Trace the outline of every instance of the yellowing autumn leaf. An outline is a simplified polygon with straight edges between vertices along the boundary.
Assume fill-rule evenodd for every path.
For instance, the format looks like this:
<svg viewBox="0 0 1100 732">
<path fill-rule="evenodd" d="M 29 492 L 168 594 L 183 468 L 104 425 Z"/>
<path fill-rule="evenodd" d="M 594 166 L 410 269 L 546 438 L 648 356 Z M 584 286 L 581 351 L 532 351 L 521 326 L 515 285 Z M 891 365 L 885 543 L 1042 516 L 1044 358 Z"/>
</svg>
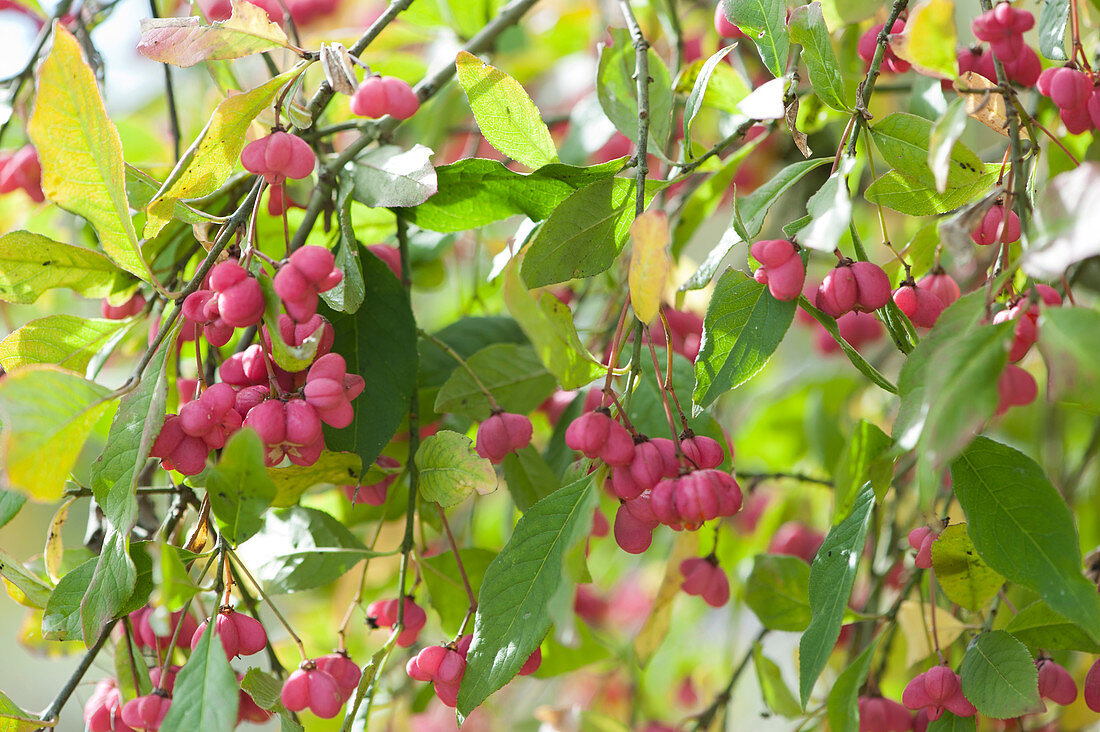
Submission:
<svg viewBox="0 0 1100 732">
<path fill-rule="evenodd" d="M 933 654 L 934 649 L 931 643 L 931 605 L 907 600 L 900 605 L 897 617 L 899 627 L 907 642 L 906 655 L 906 667 L 912 666 Z M 964 624 L 942 608 L 936 608 L 936 630 L 939 646 L 945 648 L 955 641 L 965 628 Z"/>
<path fill-rule="evenodd" d="M 106 254 L 120 266 L 143 280 L 150 281 L 152 276 L 140 253 L 140 246 L 130 215 L 125 186 L 125 173 L 121 143 L 116 126 L 108 117 L 93 73 L 82 57 L 79 42 L 58 22 L 53 33 L 53 49 L 38 70 L 34 111 L 28 123 L 28 133 L 37 150 L 42 170 L 42 186 L 46 195 L 58 205 L 83 217 L 92 225 Z"/>
<path fill-rule="evenodd" d="M 172 217 L 176 200 L 201 197 L 213 193 L 227 180 L 236 168 L 241 151 L 245 143 L 245 132 L 252 122 L 296 72 L 292 70 L 273 78 L 261 85 L 245 92 L 229 96 L 218 105 L 196 140 L 184 154 L 148 206 L 148 218 L 143 235 L 150 238 L 156 235 Z"/>
<path fill-rule="evenodd" d="M 924 74 L 942 78 L 955 78 L 957 74 L 956 46 L 957 42 L 953 0 L 924 0 L 911 7 L 904 31 L 891 39 L 891 47 L 895 54 L 912 64 L 915 69 Z"/>
<path fill-rule="evenodd" d="M 152 60 L 187 68 L 203 61 L 234 59 L 289 45 L 287 36 L 278 24 L 269 21 L 267 11 L 249 2 L 238 1 L 233 3 L 232 16 L 224 21 L 202 26 L 198 17 L 170 18 L 149 18 L 141 21 L 142 38 L 137 47 L 138 51 Z"/>
<path fill-rule="evenodd" d="M 963 88 L 970 89 L 988 89 L 988 93 L 959 93 L 966 101 L 966 111 L 969 116 L 1005 137 L 1009 137 L 1009 130 L 1004 99 L 1002 95 L 997 91 L 994 83 L 977 73 L 968 71 L 959 78 L 958 85 Z M 1019 132 L 1022 139 L 1030 139 L 1027 129 L 1020 125 Z"/>
<path fill-rule="evenodd" d="M 657 316 L 667 281 L 671 265 L 668 253 L 669 229 L 667 214 L 662 211 L 647 211 L 636 218 L 630 229 L 633 245 L 629 273 L 629 287 L 632 305 L 639 320 L 647 324 Z"/>
</svg>

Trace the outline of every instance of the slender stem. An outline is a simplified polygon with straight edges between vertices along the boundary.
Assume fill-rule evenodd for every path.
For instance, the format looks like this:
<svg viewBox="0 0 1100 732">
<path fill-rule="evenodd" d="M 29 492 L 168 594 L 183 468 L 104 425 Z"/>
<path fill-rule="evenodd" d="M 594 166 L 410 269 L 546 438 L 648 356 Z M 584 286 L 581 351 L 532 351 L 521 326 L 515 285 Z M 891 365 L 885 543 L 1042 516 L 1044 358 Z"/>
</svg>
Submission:
<svg viewBox="0 0 1100 732">
<path fill-rule="evenodd" d="M 180 159 L 181 131 L 177 108 L 170 64 L 162 64 L 165 79 L 166 97 L 171 135 L 172 135 L 174 160 L 178 163 Z M 152 18 L 158 18 L 157 0 L 148 0 Z"/>
<path fill-rule="evenodd" d="M 727 706 L 732 697 L 732 692 L 739 677 L 743 674 L 752 658 L 754 646 L 762 640 L 769 632 L 766 627 L 759 631 L 740 662 L 735 668 L 727 685 L 710 706 L 697 716 L 693 729 L 696 731 L 709 729 L 719 712 Z"/>
<path fill-rule="evenodd" d="M 670 430 L 675 448 L 677 458 L 683 457 L 678 432 L 668 399 L 667 390 L 663 388 L 661 390 L 662 404 Z M 652 359 L 656 377 L 660 385 L 663 381 L 661 371 L 655 349 L 651 339 L 647 339 L 647 343 Z"/>
<path fill-rule="evenodd" d="M 455 558 L 467 595 L 469 602 L 469 613 L 475 612 L 478 604 L 476 596 L 473 590 L 463 563 L 460 554 L 458 547 L 442 507 L 436 504 L 443 528 Z"/>
<path fill-rule="evenodd" d="M 651 79 L 649 75 L 648 60 L 649 44 L 642 32 L 628 0 L 619 0 L 619 4 L 633 41 L 636 68 L 633 77 L 636 83 L 638 125 L 635 157 L 636 201 L 635 212 L 636 216 L 641 215 L 645 208 L 645 181 L 648 171 L 647 152 L 650 120 L 649 115 L 649 86 Z"/>
<path fill-rule="evenodd" d="M 495 412 L 502 411 L 491 392 L 476 373 L 469 365 L 467 361 L 450 346 L 436 336 L 421 329 L 418 329 L 419 336 L 441 349 L 457 362 L 471 377 L 477 386 L 482 392 L 489 403 L 491 411 Z"/>
<path fill-rule="evenodd" d="M 263 589 L 262 585 L 253 577 L 247 568 L 233 550 L 227 547 L 226 550 L 233 563 L 240 572 L 256 590 L 261 599 L 267 604 L 288 633 L 297 646 L 303 660 L 308 659 L 305 647 L 301 639 L 294 631 L 286 619 Z"/>
<path fill-rule="evenodd" d="M 856 109 L 853 115 L 856 124 L 852 129 L 848 144 L 849 154 L 855 155 L 856 145 L 862 123 L 871 116 L 867 108 L 879 76 L 881 67 L 889 41 L 889 35 L 895 22 L 908 4 L 908 0 L 895 0 L 892 7 L 891 12 L 877 38 L 876 48 L 864 80 L 858 87 Z"/>
<path fill-rule="evenodd" d="M 40 715 L 40 719 L 47 724 L 38 728 L 36 732 L 56 726 L 58 715 L 73 693 L 94 661 L 96 657 L 109 637 L 118 620 L 116 619 L 111 621 L 104 627 L 99 636 L 82 658 L 77 667 L 67 680 L 65 684 L 45 711 Z"/>
<path fill-rule="evenodd" d="M 807 483 L 816 484 L 826 486 L 833 486 L 833 481 L 815 477 L 800 473 L 769 472 L 761 473 L 736 471 L 736 477 L 741 480 L 751 480 L 758 481 L 770 479 L 789 479 Z"/>
<path fill-rule="evenodd" d="M 249 612 L 255 619 L 259 620 L 259 607 L 254 597 L 247 590 L 236 568 L 230 565 L 230 570 L 236 586 L 237 590 Z M 281 677 L 285 676 L 286 669 L 279 660 L 272 643 L 269 638 L 265 645 L 265 652 L 272 670 L 277 676 Z"/>
<path fill-rule="evenodd" d="M 407 463 L 409 478 L 408 499 L 404 532 L 401 548 L 402 554 L 399 573 L 399 598 L 397 623 L 393 626 L 395 631 L 404 628 L 406 586 L 411 553 L 415 545 L 414 538 L 414 523 L 417 506 L 419 479 L 419 470 L 415 460 L 416 453 L 419 447 L 419 408 L 418 391 L 414 388 L 410 396 L 408 424 L 409 440 Z M 407 232 L 407 222 L 398 214 L 397 219 L 397 236 L 402 267 L 402 281 L 407 297 L 411 296 L 411 286 L 409 256 L 409 244 Z"/>
</svg>

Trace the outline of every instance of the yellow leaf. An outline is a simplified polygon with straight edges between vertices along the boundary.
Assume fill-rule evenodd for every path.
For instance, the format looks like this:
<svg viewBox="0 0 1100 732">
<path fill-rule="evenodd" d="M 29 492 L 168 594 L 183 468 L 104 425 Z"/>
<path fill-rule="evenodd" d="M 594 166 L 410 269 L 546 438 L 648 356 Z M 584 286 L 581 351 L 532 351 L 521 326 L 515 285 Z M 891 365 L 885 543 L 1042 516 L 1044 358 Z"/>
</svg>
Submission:
<svg viewBox="0 0 1100 732">
<path fill-rule="evenodd" d="M 65 483 L 90 431 L 96 422 L 114 404 L 105 398 L 109 393 L 107 389 L 76 374 L 53 366 L 37 365 L 10 372 L 0 383 L 0 417 L 3 423 L 3 431 L 0 435 L 0 452 L 3 456 L 3 478 L 6 486 L 24 493 L 35 500 L 51 502 L 61 497 Z"/>
<path fill-rule="evenodd" d="M 78 41 L 59 23 L 55 23 L 53 49 L 38 70 L 34 111 L 28 123 L 28 132 L 37 150 L 42 168 L 42 184 L 45 194 L 58 205 L 87 219 L 93 227 L 106 254 L 123 268 L 149 282 L 152 276 L 140 253 L 140 247 L 130 215 L 125 186 L 125 174 L 121 144 L 117 129 L 107 115 L 92 71 L 83 59 Z"/>
<path fill-rule="evenodd" d="M 930 605 L 907 600 L 900 605 L 897 617 L 898 624 L 907 642 L 906 655 L 906 666 L 912 666 L 933 654 L 934 649 L 931 643 L 932 622 Z M 958 638 L 966 626 L 945 610 L 936 607 L 936 633 L 940 648 L 946 648 Z"/>
<path fill-rule="evenodd" d="M 279 25 L 270 21 L 266 11 L 250 2 L 234 1 L 231 17 L 224 21 L 201 26 L 198 17 L 142 19 L 141 24 L 142 37 L 137 47 L 139 52 L 155 61 L 186 67 L 205 61 L 235 59 L 279 47 L 289 47 L 288 38 Z"/>
<path fill-rule="evenodd" d="M 59 581 L 62 574 L 61 568 L 64 552 L 62 529 L 67 517 L 70 506 L 78 499 L 72 498 L 60 506 L 52 519 L 45 544 L 44 561 L 46 572 L 49 579 L 55 584 Z"/>
<path fill-rule="evenodd" d="M 271 102 L 276 94 L 298 71 L 290 70 L 246 92 L 229 96 L 218 105 L 196 140 L 184 154 L 148 206 L 148 217 L 144 233 L 147 238 L 153 237 L 171 220 L 176 200 L 198 198 L 214 192 L 227 180 L 236 168 L 245 142 L 245 134 L 250 124 Z"/>
<path fill-rule="evenodd" d="M 667 215 L 662 211 L 646 211 L 634 220 L 630 229 L 633 245 L 629 273 L 629 287 L 632 305 L 639 320 L 647 324 L 657 316 L 671 266 L 667 249 L 669 241 L 669 229 Z"/>
<path fill-rule="evenodd" d="M 955 78 L 957 74 L 956 42 L 957 38 L 954 14 L 954 0 L 924 0 L 911 7 L 904 31 L 891 39 L 891 47 L 899 57 L 911 63 L 916 70 L 924 74 L 941 78 Z"/>
<path fill-rule="evenodd" d="M 683 560 L 696 555 L 698 547 L 698 538 L 689 533 L 678 533 L 671 555 L 665 565 L 665 572 L 652 609 L 642 628 L 636 636 L 634 646 L 639 663 L 644 667 L 666 638 L 669 630 L 673 603 L 680 594 L 683 577 L 680 571 L 680 565 Z"/>
</svg>

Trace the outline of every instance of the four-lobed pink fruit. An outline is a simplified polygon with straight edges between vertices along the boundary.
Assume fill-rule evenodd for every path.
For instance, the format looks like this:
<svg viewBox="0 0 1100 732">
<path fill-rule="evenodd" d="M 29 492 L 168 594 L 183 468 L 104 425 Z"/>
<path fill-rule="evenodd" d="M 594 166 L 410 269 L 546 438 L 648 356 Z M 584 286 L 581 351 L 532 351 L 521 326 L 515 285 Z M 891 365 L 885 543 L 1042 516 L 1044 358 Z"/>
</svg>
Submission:
<svg viewBox="0 0 1100 732">
<path fill-rule="evenodd" d="M 1040 696 L 1062 706 L 1068 706 L 1076 700 L 1078 695 L 1078 689 L 1072 675 L 1063 667 L 1049 658 L 1041 657 L 1035 660 L 1038 674 L 1038 688 Z"/>
<path fill-rule="evenodd" d="M 298 322 L 308 321 L 315 315 L 318 303 L 318 294 L 336 286 L 342 280 L 342 272 L 336 268 L 333 253 L 324 247 L 310 245 L 302 247 L 292 253 L 287 261 L 281 266 L 273 279 L 273 286 L 276 293 L 282 300 L 291 318 Z"/>
<path fill-rule="evenodd" d="M 1015 243 L 1021 239 L 1021 228 L 1018 215 L 1010 209 L 1006 211 L 1002 202 L 991 207 L 985 214 L 978 227 L 971 235 L 972 239 L 979 245 L 990 245 L 1000 243 Z"/>
<path fill-rule="evenodd" d="M 253 617 L 236 611 L 228 607 L 222 607 L 214 619 L 214 630 L 225 651 L 227 658 L 231 659 L 242 656 L 252 655 L 261 651 L 267 646 L 267 635 L 262 623 Z M 206 620 L 198 627 L 191 640 L 192 651 L 196 648 L 210 620 Z"/>
<path fill-rule="evenodd" d="M 880 23 L 873 26 L 863 33 L 859 40 L 857 50 L 860 57 L 863 61 L 865 68 L 869 68 L 877 48 L 880 34 L 885 26 L 885 23 Z M 882 59 L 881 70 L 894 73 L 904 73 L 910 69 L 910 63 L 899 57 L 893 50 L 891 46 L 887 43 L 884 55 Z M 905 28 L 905 20 L 897 19 L 891 27 L 890 34 L 895 35 L 901 33 Z"/>
<path fill-rule="evenodd" d="M 496 411 L 480 425 L 477 432 L 475 449 L 478 455 L 489 460 L 495 464 L 500 464 L 509 453 L 522 449 L 530 444 L 533 432 L 532 425 L 529 418 L 524 415 L 500 411 Z"/>
<path fill-rule="evenodd" d="M 789 521 L 780 526 L 770 540 L 767 551 L 770 554 L 793 556 L 799 557 L 809 564 L 813 561 L 824 541 L 825 535 L 798 521 Z"/>
<path fill-rule="evenodd" d="M 565 440 L 568 447 L 581 452 L 588 458 L 599 458 L 609 465 L 616 467 L 629 465 L 634 458 L 635 448 L 634 441 L 629 432 L 618 422 L 612 419 L 608 411 L 601 408 L 582 415 L 570 423 L 566 431 Z"/>
<path fill-rule="evenodd" d="M 878 696 L 862 696 L 858 698 L 859 732 L 909 732 L 912 724 L 912 716 L 901 703 Z"/>
<path fill-rule="evenodd" d="M 144 295 L 140 292 L 137 292 L 124 303 L 120 305 L 111 305 L 108 299 L 104 298 L 101 303 L 101 316 L 106 319 L 121 320 L 138 314 L 143 310 L 146 303 Z"/>
<path fill-rule="evenodd" d="M 1038 386 L 1033 376 L 1025 370 L 1013 364 L 1008 364 L 997 380 L 998 402 L 995 413 L 1000 416 L 1013 406 L 1025 406 L 1035 400 L 1038 394 Z"/>
<path fill-rule="evenodd" d="M 288 677 L 281 690 L 280 699 L 286 709 L 296 712 L 309 708 L 316 716 L 326 719 L 335 718 L 344 703 L 344 697 L 339 685 L 332 675 L 317 667 L 316 661 L 306 661 Z"/>
<path fill-rule="evenodd" d="M 40 203 L 45 202 L 45 196 L 41 186 L 41 168 L 36 149 L 32 145 L 27 145 L 13 153 L 0 154 L 0 194 L 5 194 L 21 189 L 35 202 Z"/>
<path fill-rule="evenodd" d="M 365 504 L 379 507 L 385 503 L 390 485 L 396 480 L 398 474 L 394 473 L 385 476 L 382 480 L 375 483 L 363 485 L 344 485 L 343 489 L 349 501 L 356 504 Z M 383 455 L 376 458 L 375 463 L 379 468 L 392 469 L 400 468 L 399 461 L 389 456 Z"/>
<path fill-rule="evenodd" d="M 945 308 L 944 303 L 932 292 L 909 281 L 903 283 L 893 292 L 893 300 L 898 307 L 910 320 L 914 326 L 931 329 Z"/>
<path fill-rule="evenodd" d="M 371 118 L 378 118 L 388 115 L 403 121 L 413 116 L 419 110 L 420 100 L 408 83 L 395 77 L 387 76 L 369 75 L 360 84 L 350 99 L 350 109 L 353 115 Z"/>
<path fill-rule="evenodd" d="M 241 162 L 247 171 L 262 176 L 271 185 L 280 184 L 288 178 L 297 179 L 306 178 L 312 173 L 316 163 L 316 157 L 309 144 L 299 137 L 278 130 L 245 146 L 241 153 Z"/>
<path fill-rule="evenodd" d="M 710 605 L 714 607 L 720 607 L 727 603 L 731 594 L 727 575 L 718 565 L 716 560 L 712 557 L 704 558 L 694 557 L 683 560 L 680 565 L 680 572 L 684 579 L 681 584 L 681 589 L 688 595 L 700 596 Z"/>
<path fill-rule="evenodd" d="M 924 569 L 931 569 L 933 565 L 932 562 L 931 547 L 933 543 L 938 537 L 938 533 L 928 526 L 919 526 L 908 533 L 907 540 L 909 544 L 917 553 L 914 559 L 914 563 L 916 567 Z"/>
<path fill-rule="evenodd" d="M 303 392 L 304 399 L 314 410 L 321 421 L 335 428 L 343 428 L 350 425 L 354 416 L 354 412 L 351 401 L 358 397 L 365 387 L 365 379 L 357 374 L 347 374 L 344 357 L 336 353 L 327 353 L 316 360 L 309 368 Z"/>
<path fill-rule="evenodd" d="M 754 279 L 762 284 L 767 284 L 771 295 L 779 300 L 788 301 L 796 299 L 801 294 L 805 279 L 805 271 L 801 259 L 797 254 L 793 244 L 787 240 L 762 240 L 754 243 L 750 248 L 750 254 L 762 264 L 754 273 Z"/>
<path fill-rule="evenodd" d="M 361 678 L 361 669 L 351 660 L 346 651 L 337 651 L 315 659 L 316 668 L 320 671 L 327 673 L 333 678 L 341 694 L 341 703 L 346 703 L 356 689 Z"/>
<path fill-rule="evenodd" d="M 215 266 L 210 272 L 209 281 L 216 298 L 216 307 L 221 318 L 226 324 L 235 328 L 249 327 L 258 324 L 262 318 L 265 304 L 261 287 L 258 281 L 236 262 L 226 261 Z"/>
<path fill-rule="evenodd" d="M 927 671 L 917 675 L 905 688 L 902 699 L 904 706 L 911 710 L 926 709 L 929 722 L 937 720 L 946 709 L 959 717 L 970 717 L 976 714 L 975 706 L 963 695 L 959 676 L 947 666 L 938 665 Z"/>
<path fill-rule="evenodd" d="M 403 628 L 397 639 L 397 644 L 402 647 L 408 647 L 415 643 L 420 632 L 427 622 L 426 612 L 417 604 L 411 596 L 406 596 L 404 600 L 404 609 Z M 371 603 L 367 608 L 367 617 L 375 627 L 393 627 L 397 625 L 400 606 L 400 599 L 379 600 Z"/>
</svg>

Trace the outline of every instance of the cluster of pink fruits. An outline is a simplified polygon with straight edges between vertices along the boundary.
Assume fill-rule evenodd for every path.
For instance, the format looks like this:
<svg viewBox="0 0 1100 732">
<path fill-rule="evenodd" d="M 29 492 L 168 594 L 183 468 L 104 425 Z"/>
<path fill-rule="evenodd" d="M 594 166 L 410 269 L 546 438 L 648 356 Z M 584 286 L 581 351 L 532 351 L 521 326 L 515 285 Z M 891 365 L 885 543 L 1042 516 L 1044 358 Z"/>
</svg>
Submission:
<svg viewBox="0 0 1100 732">
<path fill-rule="evenodd" d="M 151 450 L 151 456 L 161 459 L 163 466 L 191 476 L 203 471 L 210 451 L 222 448 L 229 437 L 243 426 L 255 428 L 265 445 L 265 464 L 275 466 L 285 458 L 298 465 L 313 465 L 324 448 L 322 424 L 342 429 L 353 421 L 352 401 L 362 392 L 365 382 L 361 376 L 347 373 L 343 356 L 329 352 L 334 336 L 331 325 L 316 313 L 318 294 L 334 287 L 343 278 L 331 252 L 323 247 L 307 246 L 295 251 L 276 273 L 272 284 L 288 313 L 279 316 L 279 335 L 289 346 L 299 346 L 317 333 L 318 343 L 310 367 L 294 374 L 282 370 L 271 359 L 271 333 L 262 332 L 263 344 L 255 344 L 225 360 L 219 370 L 222 381 L 207 387 L 197 399 L 184 401 L 177 415 L 169 415 Z M 236 262 L 226 261 L 212 268 L 207 281 L 208 288 L 195 291 L 183 301 L 183 335 L 201 333 L 212 346 L 226 345 L 236 329 L 260 325 L 266 306 L 260 282 Z M 285 156 L 281 153 L 264 163 L 266 174 L 277 181 Z M 280 139 L 299 139 L 277 132 L 267 139 L 266 152 L 286 145 Z M 131 312 L 136 305 L 132 300 L 121 312 Z"/>
<path fill-rule="evenodd" d="M 361 677 L 361 670 L 345 652 L 337 651 L 324 656 L 304 661 L 286 680 L 281 691 L 280 700 L 288 710 L 296 712 L 308 709 L 316 716 L 327 719 L 335 717 L 357 688 Z"/>
<path fill-rule="evenodd" d="M 415 602 L 411 596 L 407 596 L 404 601 L 404 608 L 403 627 L 396 640 L 397 644 L 401 647 L 408 647 L 414 644 L 427 621 L 426 612 Z M 397 625 L 401 601 L 397 599 L 377 600 L 369 605 L 366 612 L 370 626 L 377 628 L 384 627 L 392 628 Z"/>
<path fill-rule="evenodd" d="M 113 678 L 100 680 L 84 708 L 84 720 L 89 732 L 129 732 L 159 729 L 171 705 L 178 666 L 157 667 L 150 669 L 150 680 L 154 689 L 153 693 L 132 699 L 123 704 L 120 690 Z M 166 634 L 158 634 L 151 622 L 152 608 L 146 607 L 129 615 L 133 632 L 131 639 L 137 648 L 154 649 L 158 656 L 167 651 L 178 626 L 178 643 L 194 650 L 210 621 L 197 625 L 193 617 L 180 612 L 172 613 L 166 625 Z M 235 611 L 230 607 L 222 607 L 214 620 L 216 636 L 221 643 L 228 659 L 255 654 L 267 647 L 267 634 L 262 624 L 256 619 Z M 264 723 L 272 714 L 259 707 L 245 691 L 239 693 L 238 722 Z"/>
</svg>

